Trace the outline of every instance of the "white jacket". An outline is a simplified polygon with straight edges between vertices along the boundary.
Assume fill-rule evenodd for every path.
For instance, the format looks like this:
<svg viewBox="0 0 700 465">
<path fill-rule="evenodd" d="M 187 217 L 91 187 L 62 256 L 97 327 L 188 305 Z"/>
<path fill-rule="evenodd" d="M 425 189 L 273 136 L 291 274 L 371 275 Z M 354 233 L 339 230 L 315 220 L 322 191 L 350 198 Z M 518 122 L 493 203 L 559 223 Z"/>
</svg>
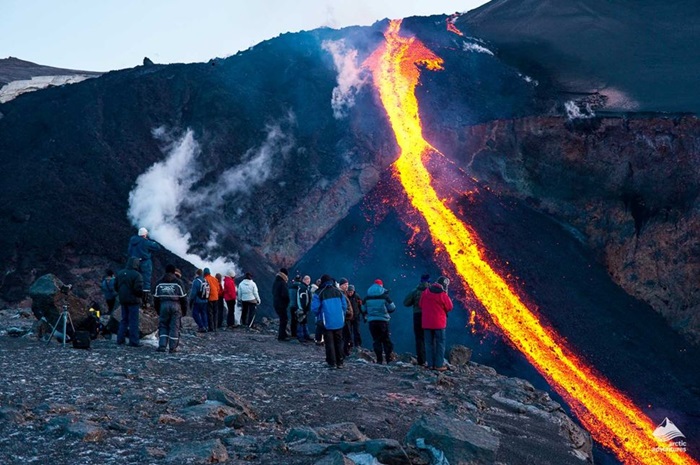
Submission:
<svg viewBox="0 0 700 465">
<path fill-rule="evenodd" d="M 253 280 L 249 279 L 245 279 L 241 281 L 238 287 L 238 299 L 242 302 L 255 302 L 259 305 L 261 301 L 259 296 L 258 289 L 256 284 Z"/>
</svg>

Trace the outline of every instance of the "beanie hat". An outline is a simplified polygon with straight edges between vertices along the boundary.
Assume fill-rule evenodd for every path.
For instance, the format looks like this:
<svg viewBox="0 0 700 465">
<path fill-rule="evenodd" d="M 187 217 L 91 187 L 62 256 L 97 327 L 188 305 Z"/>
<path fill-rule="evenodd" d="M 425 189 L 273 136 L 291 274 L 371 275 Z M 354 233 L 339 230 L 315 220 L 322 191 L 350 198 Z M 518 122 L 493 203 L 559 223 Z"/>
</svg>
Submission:
<svg viewBox="0 0 700 465">
<path fill-rule="evenodd" d="M 203 269 L 203 273 L 206 277 L 206 275 L 210 275 L 211 273 L 209 268 L 208 267 Z"/>
<path fill-rule="evenodd" d="M 430 279 L 430 275 L 428 274 L 423 274 L 421 277 L 420 281 L 421 283 L 425 282 L 429 282 Z"/>
<path fill-rule="evenodd" d="M 283 267 L 281 269 L 280 267 L 280 272 L 286 274 L 284 275 L 288 275 L 289 274 L 287 268 Z"/>
<path fill-rule="evenodd" d="M 355 286 L 353 285 L 348 285 L 348 291 L 355 291 Z"/>
<path fill-rule="evenodd" d="M 383 286 L 383 281 L 381 279 L 377 279 L 373 282 L 376 284 L 379 284 L 377 285 Z"/>
<path fill-rule="evenodd" d="M 138 231 L 138 235 L 140 236 L 144 236 L 148 235 L 148 231 L 145 227 L 141 227 Z"/>
<path fill-rule="evenodd" d="M 348 280 L 345 278 L 340 278 L 340 280 L 338 282 L 339 285 L 342 285 L 348 283 Z"/>
<path fill-rule="evenodd" d="M 329 281 L 332 281 L 333 279 L 330 275 L 326 274 L 325 274 L 321 276 L 320 280 L 322 284 Z"/>
<path fill-rule="evenodd" d="M 172 264 L 168 264 L 167 266 L 166 264 L 165 271 L 167 273 L 172 273 L 174 274 L 176 270 L 175 266 Z"/>
<path fill-rule="evenodd" d="M 234 277 L 235 277 L 235 273 L 234 270 L 229 270 L 227 274 L 227 276 Z"/>
<path fill-rule="evenodd" d="M 437 283 L 441 285 L 443 287 L 446 291 L 450 283 L 450 279 L 444 276 L 440 276 L 437 280 Z"/>
</svg>

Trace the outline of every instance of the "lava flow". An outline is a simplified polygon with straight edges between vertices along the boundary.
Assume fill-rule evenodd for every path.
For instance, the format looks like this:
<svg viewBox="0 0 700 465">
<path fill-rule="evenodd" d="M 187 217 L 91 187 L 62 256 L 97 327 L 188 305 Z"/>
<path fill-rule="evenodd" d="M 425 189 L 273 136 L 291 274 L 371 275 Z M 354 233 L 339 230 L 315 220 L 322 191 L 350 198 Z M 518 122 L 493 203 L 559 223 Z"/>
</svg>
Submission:
<svg viewBox="0 0 700 465">
<path fill-rule="evenodd" d="M 654 425 L 636 406 L 566 347 L 563 338 L 550 328 L 545 327 L 520 299 L 507 283 L 487 262 L 479 246 L 478 239 L 443 202 L 432 187 L 430 174 L 424 165 L 423 159 L 439 152 L 424 140 L 415 90 L 420 74 L 420 67 L 436 70 L 442 69 L 442 60 L 414 37 L 402 37 L 399 33 L 401 21 L 392 21 L 385 34 L 386 40 L 364 63 L 371 69 L 374 82 L 394 132 L 400 151 L 400 156 L 394 164 L 394 169 L 412 205 L 425 219 L 435 244 L 444 248 L 458 273 L 506 336 L 548 380 L 551 386 L 565 398 L 583 424 L 596 440 L 614 452 L 623 463 L 666 464 L 691 464 L 696 462 L 684 453 L 676 452 L 667 454 L 659 451 L 670 445 L 653 437 Z"/>
</svg>

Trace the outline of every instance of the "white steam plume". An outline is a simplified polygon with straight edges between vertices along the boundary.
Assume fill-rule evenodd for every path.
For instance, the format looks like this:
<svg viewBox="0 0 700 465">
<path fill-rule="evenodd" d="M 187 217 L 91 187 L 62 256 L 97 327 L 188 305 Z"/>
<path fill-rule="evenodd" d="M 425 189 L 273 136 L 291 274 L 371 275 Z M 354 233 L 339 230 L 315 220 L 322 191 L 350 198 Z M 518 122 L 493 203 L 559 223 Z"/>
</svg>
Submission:
<svg viewBox="0 0 700 465">
<path fill-rule="evenodd" d="M 357 50 L 348 47 L 343 39 L 336 41 L 324 41 L 321 47 L 332 55 L 335 67 L 338 73 L 337 80 L 338 85 L 333 90 L 331 103 L 335 119 L 340 119 L 347 116 L 348 110 L 354 106 L 355 102 L 355 96 L 367 81 L 367 77 L 357 63 Z"/>
<path fill-rule="evenodd" d="M 200 268 L 207 267 L 222 273 L 232 270 L 238 272 L 239 268 L 236 264 L 220 257 L 211 261 L 189 252 L 190 233 L 183 233 L 177 222 L 179 207 L 190 194 L 191 186 L 202 177 L 195 160 L 201 149 L 194 138 L 193 130 L 188 130 L 182 138 L 172 143 L 169 148 L 169 153 L 165 160 L 155 164 L 136 179 L 136 187 L 130 192 L 128 216 L 135 227 L 146 227 L 151 237 L 173 253 Z M 165 132 L 162 127 L 153 131 L 154 137 L 163 138 Z"/>
<path fill-rule="evenodd" d="M 279 124 L 267 125 L 267 134 L 265 142 L 258 148 L 248 150 L 244 156 L 242 164 L 225 170 L 214 184 L 201 189 L 186 198 L 188 205 L 198 205 L 204 202 L 211 208 L 218 208 L 226 201 L 225 197 L 237 194 L 250 194 L 253 188 L 263 183 L 275 175 L 274 168 L 280 165 L 281 160 L 285 159 L 294 145 L 294 140 L 291 135 L 285 132 Z M 295 120 L 294 115 L 290 114 L 287 118 L 286 123 L 294 124 Z"/>
</svg>

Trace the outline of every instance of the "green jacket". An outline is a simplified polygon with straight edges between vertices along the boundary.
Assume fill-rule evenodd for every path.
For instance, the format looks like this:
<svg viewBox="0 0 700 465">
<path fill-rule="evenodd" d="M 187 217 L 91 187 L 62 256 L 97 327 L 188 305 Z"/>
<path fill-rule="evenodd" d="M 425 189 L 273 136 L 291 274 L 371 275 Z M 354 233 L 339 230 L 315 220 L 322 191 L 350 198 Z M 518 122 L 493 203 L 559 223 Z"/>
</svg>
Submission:
<svg viewBox="0 0 700 465">
<path fill-rule="evenodd" d="M 422 313 L 422 311 L 419 304 L 421 295 L 424 290 L 428 288 L 430 283 L 422 282 L 405 297 L 403 302 L 405 307 L 413 307 L 413 313 Z"/>
</svg>

